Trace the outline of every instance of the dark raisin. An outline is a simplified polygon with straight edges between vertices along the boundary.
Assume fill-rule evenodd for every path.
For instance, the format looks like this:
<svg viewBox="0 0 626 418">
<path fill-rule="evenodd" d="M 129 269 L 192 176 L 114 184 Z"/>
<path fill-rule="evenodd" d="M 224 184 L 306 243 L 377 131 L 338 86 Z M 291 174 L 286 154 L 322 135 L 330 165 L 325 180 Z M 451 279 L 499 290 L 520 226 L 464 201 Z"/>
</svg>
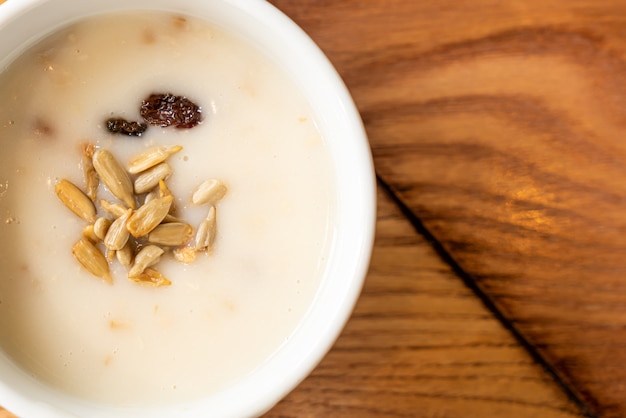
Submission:
<svg viewBox="0 0 626 418">
<path fill-rule="evenodd" d="M 147 124 L 133 121 L 128 121 L 122 118 L 111 118 L 106 121 L 106 126 L 109 132 L 114 133 L 124 134 L 130 136 L 141 136 L 145 132 L 147 128 Z"/>
<path fill-rule="evenodd" d="M 142 102 L 140 114 L 148 124 L 164 127 L 173 126 L 177 128 L 184 129 L 192 128 L 201 122 L 203 118 L 201 108 L 186 97 L 176 96 L 169 93 L 160 93 L 150 95 L 147 99 Z"/>
</svg>

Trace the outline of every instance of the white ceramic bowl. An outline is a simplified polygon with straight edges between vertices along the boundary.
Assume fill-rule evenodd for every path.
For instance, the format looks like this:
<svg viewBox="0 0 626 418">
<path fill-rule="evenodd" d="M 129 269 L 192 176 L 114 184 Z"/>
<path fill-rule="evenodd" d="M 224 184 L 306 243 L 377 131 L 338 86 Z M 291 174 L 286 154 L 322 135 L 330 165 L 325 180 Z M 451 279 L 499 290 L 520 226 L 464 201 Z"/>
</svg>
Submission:
<svg viewBox="0 0 626 418">
<path fill-rule="evenodd" d="M 202 18 L 241 34 L 286 68 L 309 100 L 316 114 L 320 128 L 327 141 L 333 159 L 338 193 L 335 237 L 325 274 L 312 305 L 291 337 L 269 360 L 247 377 L 228 389 L 191 403 L 154 408 L 118 408 L 90 403 L 66 396 L 36 381 L 0 352 L 0 404 L 21 417 L 61 417 L 72 416 L 96 418 L 101 417 L 244 417 L 260 415 L 272 407 L 308 375 L 331 347 L 347 320 L 359 295 L 367 270 L 373 242 L 375 218 L 375 179 L 370 151 L 359 115 L 347 90 L 334 69 L 323 54 L 298 26 L 270 4 L 262 0 L 9 0 L 0 7 L 0 70 L 36 40 L 56 29 L 80 18 L 101 13 L 136 10 L 170 11 Z"/>
</svg>

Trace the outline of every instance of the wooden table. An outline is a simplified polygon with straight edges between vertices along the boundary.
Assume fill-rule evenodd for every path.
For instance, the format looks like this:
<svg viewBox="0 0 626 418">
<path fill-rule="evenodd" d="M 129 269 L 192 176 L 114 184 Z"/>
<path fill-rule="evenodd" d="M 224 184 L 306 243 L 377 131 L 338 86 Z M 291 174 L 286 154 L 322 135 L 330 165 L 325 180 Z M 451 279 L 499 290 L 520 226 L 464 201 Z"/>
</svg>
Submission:
<svg viewBox="0 0 626 418">
<path fill-rule="evenodd" d="M 273 417 L 626 417 L 626 111 L 626 38 L 626 1 L 614 0 L 342 0 L 271 0 L 302 26 L 330 57 L 353 94 L 367 128 L 380 181 L 378 234 L 370 272 L 356 310 L 336 345 L 310 377 L 265 416 Z M 0 418 L 12 416 L 0 410 Z"/>
</svg>

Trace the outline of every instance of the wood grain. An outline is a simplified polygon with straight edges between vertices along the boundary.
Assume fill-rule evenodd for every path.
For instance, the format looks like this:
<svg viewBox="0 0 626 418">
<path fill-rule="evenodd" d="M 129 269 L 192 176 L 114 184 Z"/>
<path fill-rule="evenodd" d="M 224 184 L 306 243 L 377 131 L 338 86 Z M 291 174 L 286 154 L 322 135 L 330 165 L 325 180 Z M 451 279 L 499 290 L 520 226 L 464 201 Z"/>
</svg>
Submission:
<svg viewBox="0 0 626 418">
<path fill-rule="evenodd" d="M 374 151 L 377 171 L 442 244 L 456 262 L 582 399 L 602 417 L 626 416 L 626 228 L 626 85 L 626 2 L 613 0 L 533 0 L 498 2 L 487 0 L 425 2 L 395 0 L 326 2 L 278 0 L 274 2 L 305 28 L 327 53 L 345 79 L 363 115 Z"/>
<path fill-rule="evenodd" d="M 10 412 L 5 409 L 1 407 L 0 408 L 0 418 L 15 418 L 15 415 L 11 414 Z"/>
<path fill-rule="evenodd" d="M 308 379 L 268 414 L 265 418 L 288 417 L 531 417 L 579 417 L 580 412 L 542 368 L 538 366 L 511 335 L 440 258 L 425 239 L 417 233 L 393 202 L 380 191 L 377 236 L 371 267 L 363 292 L 352 317 L 333 349 Z"/>
<path fill-rule="evenodd" d="M 366 124 L 379 176 L 422 222 L 457 266 L 500 311 L 508 325 L 520 333 L 569 387 L 601 417 L 626 416 L 626 314 L 626 217 L 623 210 L 626 201 L 624 119 L 626 95 L 622 76 L 626 73 L 626 3 L 618 0 L 466 0 L 412 1 L 400 0 L 275 0 L 271 1 L 305 28 L 333 61 L 352 92 Z M 266 416 L 271 417 L 363 416 L 381 417 L 489 417 L 575 417 L 583 413 L 523 348 L 410 224 L 386 196 L 381 194 L 378 236 L 371 271 L 356 311 L 337 344 L 312 375 Z M 14 417 L 0 408 L 0 418 Z"/>
</svg>

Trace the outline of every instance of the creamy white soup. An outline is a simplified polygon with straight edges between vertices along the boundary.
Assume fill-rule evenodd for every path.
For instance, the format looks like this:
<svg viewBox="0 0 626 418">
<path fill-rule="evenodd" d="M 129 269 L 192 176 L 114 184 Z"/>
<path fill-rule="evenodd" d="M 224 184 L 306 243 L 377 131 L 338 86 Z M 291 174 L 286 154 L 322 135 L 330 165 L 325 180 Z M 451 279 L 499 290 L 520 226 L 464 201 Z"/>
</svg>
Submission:
<svg viewBox="0 0 626 418">
<path fill-rule="evenodd" d="M 29 49 L 0 73 L 0 344 L 3 350 L 30 374 L 61 391 L 87 399 L 122 405 L 185 401 L 227 387 L 259 366 L 288 339 L 314 298 L 333 236 L 334 185 L 330 158 L 309 106 L 287 75 L 273 62 L 236 36 L 200 21 L 163 14 L 142 13 L 91 18 L 59 31 Z M 168 159 L 174 173 L 165 181 L 175 197 L 176 215 L 197 227 L 207 211 L 190 203 L 191 192 L 206 179 L 222 179 L 229 191 L 218 204 L 217 233 L 212 253 L 199 252 L 192 263 L 178 263 L 168 251 L 155 268 L 171 281 L 171 286 L 150 288 L 129 281 L 127 267 L 111 262 L 112 284 L 92 275 L 75 260 L 71 251 L 87 222 L 73 214 L 55 195 L 55 183 L 64 178 L 84 189 L 80 147 L 87 141 L 112 152 L 124 166 L 134 156 L 152 147 L 181 145 L 183 149 Z M 203 123 L 190 129 L 150 126 L 140 138 L 108 133 L 104 122 L 113 115 L 140 122 L 139 105 L 153 92 L 169 92 L 187 97 L 202 107 Z M 97 197 L 117 201 L 101 186 Z"/>
</svg>

